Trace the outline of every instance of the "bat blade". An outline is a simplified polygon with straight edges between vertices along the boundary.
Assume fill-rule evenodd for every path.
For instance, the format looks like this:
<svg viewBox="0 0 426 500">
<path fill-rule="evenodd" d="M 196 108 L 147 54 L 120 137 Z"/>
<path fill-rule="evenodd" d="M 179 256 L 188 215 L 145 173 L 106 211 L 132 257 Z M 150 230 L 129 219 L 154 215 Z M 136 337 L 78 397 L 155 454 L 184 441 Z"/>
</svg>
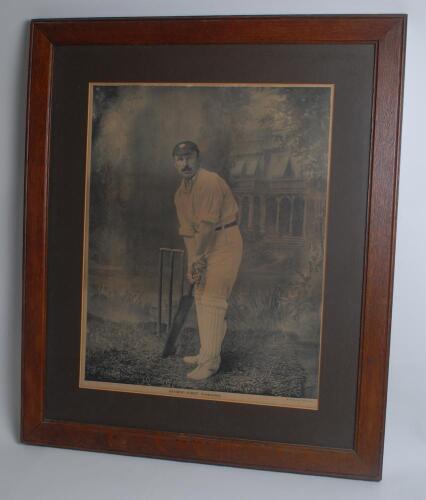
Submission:
<svg viewBox="0 0 426 500">
<path fill-rule="evenodd" d="M 175 344 L 183 326 L 194 301 L 194 298 L 192 294 L 192 287 L 188 294 L 181 297 L 178 308 L 173 320 L 172 325 L 169 331 L 168 335 L 162 354 L 163 358 L 167 357 L 175 352 Z"/>
</svg>

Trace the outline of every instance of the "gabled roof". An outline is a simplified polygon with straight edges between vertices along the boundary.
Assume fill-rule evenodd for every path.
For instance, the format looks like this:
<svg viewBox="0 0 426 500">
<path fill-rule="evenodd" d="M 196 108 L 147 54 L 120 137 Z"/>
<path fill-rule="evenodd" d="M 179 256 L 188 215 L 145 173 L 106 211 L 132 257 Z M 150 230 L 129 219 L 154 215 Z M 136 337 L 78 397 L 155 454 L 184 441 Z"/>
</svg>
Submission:
<svg viewBox="0 0 426 500">
<path fill-rule="evenodd" d="M 263 162 L 263 155 L 257 155 L 246 155 L 237 157 L 234 161 L 233 167 L 231 169 L 231 175 L 234 177 L 252 177 L 256 176 L 259 168 Z"/>
<path fill-rule="evenodd" d="M 230 173 L 234 178 L 243 177 L 255 177 L 272 180 L 275 179 L 290 179 L 298 177 L 298 168 L 291 156 L 287 153 L 282 151 L 269 151 L 264 153 L 239 155 L 234 158 L 234 162 Z"/>
<path fill-rule="evenodd" d="M 270 153 L 270 157 L 265 169 L 265 178 L 271 179 L 278 178 L 295 178 L 296 174 L 294 162 L 289 154 L 285 152 L 281 151 L 274 151 Z"/>
</svg>

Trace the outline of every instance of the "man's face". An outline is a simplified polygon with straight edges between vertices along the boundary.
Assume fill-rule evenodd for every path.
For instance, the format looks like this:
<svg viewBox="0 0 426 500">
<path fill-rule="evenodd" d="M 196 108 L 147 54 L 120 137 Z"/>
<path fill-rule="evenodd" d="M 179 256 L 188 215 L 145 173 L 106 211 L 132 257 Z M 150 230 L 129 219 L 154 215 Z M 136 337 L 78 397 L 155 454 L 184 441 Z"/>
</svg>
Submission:
<svg viewBox="0 0 426 500">
<path fill-rule="evenodd" d="M 174 156 L 175 167 L 180 175 L 184 178 L 187 179 L 191 178 L 196 173 L 199 168 L 200 164 L 198 153 L 194 151 L 179 154 Z"/>
</svg>

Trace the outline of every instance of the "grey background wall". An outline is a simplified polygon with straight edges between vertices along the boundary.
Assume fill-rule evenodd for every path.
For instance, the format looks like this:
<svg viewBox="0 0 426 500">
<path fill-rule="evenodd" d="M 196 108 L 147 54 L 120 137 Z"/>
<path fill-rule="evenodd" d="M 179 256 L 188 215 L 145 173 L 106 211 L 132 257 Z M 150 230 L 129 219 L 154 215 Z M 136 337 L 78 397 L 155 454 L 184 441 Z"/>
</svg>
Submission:
<svg viewBox="0 0 426 500">
<path fill-rule="evenodd" d="M 426 115 L 425 80 L 426 26 L 426 5 L 420 0 L 367 0 L 349 1 L 227 0 L 206 1 L 186 0 L 72 0 L 1 0 L 0 7 L 0 180 L 0 319 L 0 499 L 64 500 L 69 499 L 202 499 L 276 499 L 280 498 L 353 499 L 424 499 L 426 495 L 423 476 L 426 469 L 426 348 L 425 308 L 426 290 L 426 198 L 425 194 L 426 170 L 423 123 Z M 18 440 L 19 430 L 21 273 L 26 80 L 28 33 L 28 22 L 30 18 L 247 14 L 302 14 L 307 13 L 405 13 L 409 14 L 397 243 L 388 407 L 383 482 L 371 483 L 161 461 L 20 445 Z"/>
</svg>

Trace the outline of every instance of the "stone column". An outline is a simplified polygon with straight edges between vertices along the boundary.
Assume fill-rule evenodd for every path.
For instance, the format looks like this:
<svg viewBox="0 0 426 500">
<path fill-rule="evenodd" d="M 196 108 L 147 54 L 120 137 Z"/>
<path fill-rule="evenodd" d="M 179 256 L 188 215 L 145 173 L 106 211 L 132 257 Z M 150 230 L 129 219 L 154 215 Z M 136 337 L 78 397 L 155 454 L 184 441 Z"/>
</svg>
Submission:
<svg viewBox="0 0 426 500">
<path fill-rule="evenodd" d="M 266 195 L 262 195 L 260 198 L 260 231 L 264 232 L 266 229 Z"/>
<path fill-rule="evenodd" d="M 305 237 L 306 233 L 306 224 L 307 216 L 306 218 L 307 208 L 307 199 L 303 196 L 301 196 L 301 199 L 303 203 L 303 216 L 302 233 L 302 237 Z"/>
<path fill-rule="evenodd" d="M 234 197 L 236 202 L 237 202 L 238 208 L 238 222 L 241 223 L 242 209 L 240 196 L 234 193 Z"/>
<path fill-rule="evenodd" d="M 279 233 L 280 213 L 280 207 L 281 201 L 283 197 L 281 196 L 277 196 L 276 199 L 276 219 L 275 230 L 278 235 Z"/>
<path fill-rule="evenodd" d="M 293 236 L 293 214 L 294 202 L 295 196 L 293 195 L 289 195 L 288 197 L 290 201 L 290 209 L 289 228 L 289 236 Z"/>
<path fill-rule="evenodd" d="M 253 196 L 249 196 L 249 204 L 248 223 L 248 227 L 249 229 L 252 228 L 253 222 L 253 209 L 254 209 L 253 205 L 254 201 Z"/>
</svg>

